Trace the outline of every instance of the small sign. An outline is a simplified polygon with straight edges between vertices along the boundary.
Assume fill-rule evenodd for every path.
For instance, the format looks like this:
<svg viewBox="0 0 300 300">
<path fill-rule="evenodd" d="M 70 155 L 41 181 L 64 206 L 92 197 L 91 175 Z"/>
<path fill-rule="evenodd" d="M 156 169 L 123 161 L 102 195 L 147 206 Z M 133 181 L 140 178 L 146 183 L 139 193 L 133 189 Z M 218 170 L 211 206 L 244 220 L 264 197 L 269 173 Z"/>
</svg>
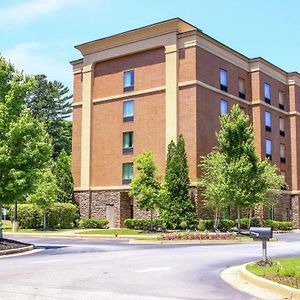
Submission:
<svg viewBox="0 0 300 300">
<path fill-rule="evenodd" d="M 5 208 L 3 208 L 2 211 L 3 216 L 5 217 L 7 214 L 7 209 Z"/>
</svg>

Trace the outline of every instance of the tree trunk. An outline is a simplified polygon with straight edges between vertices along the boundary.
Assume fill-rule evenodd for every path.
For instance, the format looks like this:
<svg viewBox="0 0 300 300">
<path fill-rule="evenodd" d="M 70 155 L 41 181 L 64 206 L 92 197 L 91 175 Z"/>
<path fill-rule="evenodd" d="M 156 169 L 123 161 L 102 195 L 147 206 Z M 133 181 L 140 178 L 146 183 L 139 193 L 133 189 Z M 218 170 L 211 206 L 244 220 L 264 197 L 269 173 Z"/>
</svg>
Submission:
<svg viewBox="0 0 300 300">
<path fill-rule="evenodd" d="M 17 222 L 17 201 L 15 201 L 14 206 L 14 216 L 13 221 L 16 222 Z"/>
<path fill-rule="evenodd" d="M 216 207 L 215 214 L 214 228 L 215 232 L 218 228 L 218 219 L 219 211 L 219 207 Z"/>
<path fill-rule="evenodd" d="M 249 215 L 248 228 L 249 230 L 251 226 L 252 216 L 252 208 L 250 207 Z"/>
<path fill-rule="evenodd" d="M 44 209 L 43 214 L 43 229 L 46 230 L 46 209 Z"/>
<path fill-rule="evenodd" d="M 241 231 L 240 224 L 240 209 L 239 205 L 237 209 L 238 217 L 238 222 L 237 227 L 239 233 Z"/>
<path fill-rule="evenodd" d="M 2 223 L 3 225 L 2 218 L 2 203 L 0 203 L 0 240 L 3 239 L 3 232 Z"/>
<path fill-rule="evenodd" d="M 153 211 L 151 208 L 150 213 L 150 230 L 152 233 L 153 229 Z"/>
</svg>

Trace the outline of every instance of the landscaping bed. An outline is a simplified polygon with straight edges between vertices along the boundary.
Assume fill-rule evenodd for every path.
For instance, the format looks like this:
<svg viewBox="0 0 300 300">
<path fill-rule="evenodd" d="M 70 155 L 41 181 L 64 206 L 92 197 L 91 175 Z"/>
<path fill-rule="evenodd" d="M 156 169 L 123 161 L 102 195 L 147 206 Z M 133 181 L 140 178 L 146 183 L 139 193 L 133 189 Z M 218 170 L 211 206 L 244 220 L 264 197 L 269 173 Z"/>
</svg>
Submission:
<svg viewBox="0 0 300 300">
<path fill-rule="evenodd" d="M 253 263 L 246 266 L 247 270 L 258 276 L 260 276 L 266 279 L 295 288 L 300 289 L 300 258 L 283 258 L 279 259 L 273 259 L 271 266 L 260 266 L 256 263 Z"/>
<path fill-rule="evenodd" d="M 1 252 L 2 251 L 16 249 L 23 248 L 31 245 L 23 243 L 13 240 L 7 239 L 3 239 L 1 240 L 0 241 L 0 254 Z"/>
</svg>

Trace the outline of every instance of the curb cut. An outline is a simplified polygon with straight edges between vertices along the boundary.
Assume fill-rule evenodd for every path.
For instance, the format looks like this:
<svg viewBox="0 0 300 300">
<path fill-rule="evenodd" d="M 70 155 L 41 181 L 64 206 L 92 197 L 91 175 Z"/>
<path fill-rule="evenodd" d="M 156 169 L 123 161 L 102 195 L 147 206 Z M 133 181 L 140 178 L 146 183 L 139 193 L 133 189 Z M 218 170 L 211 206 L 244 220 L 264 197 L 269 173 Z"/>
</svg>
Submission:
<svg viewBox="0 0 300 300">
<path fill-rule="evenodd" d="M 300 300 L 300 290 L 298 289 L 292 288 L 267 279 L 255 275 L 247 270 L 246 267 L 249 263 L 248 263 L 241 266 L 238 271 L 240 276 L 245 280 L 250 282 L 261 288 L 268 290 L 270 290 L 270 292 L 275 293 L 281 296 L 285 299 L 291 299 Z"/>
<path fill-rule="evenodd" d="M 35 246 L 34 245 L 31 245 L 23 247 L 20 248 L 4 250 L 0 251 L 0 256 L 10 255 L 13 254 L 21 253 L 33 250 L 34 248 L 35 250 Z"/>
</svg>

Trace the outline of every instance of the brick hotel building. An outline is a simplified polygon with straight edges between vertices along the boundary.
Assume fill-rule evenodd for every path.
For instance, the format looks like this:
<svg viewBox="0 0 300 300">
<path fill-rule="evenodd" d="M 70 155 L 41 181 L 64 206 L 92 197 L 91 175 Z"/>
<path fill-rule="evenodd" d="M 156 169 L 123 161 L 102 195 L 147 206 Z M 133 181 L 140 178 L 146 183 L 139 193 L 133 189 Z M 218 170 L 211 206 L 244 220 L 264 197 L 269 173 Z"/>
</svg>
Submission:
<svg viewBox="0 0 300 300">
<path fill-rule="evenodd" d="M 300 74 L 296 72 L 289 73 L 261 58 L 249 58 L 212 38 L 197 28 L 178 18 L 158 23 L 75 46 L 81 52 L 82 58 L 72 62 L 74 81 L 72 167 L 75 184 L 75 200 L 79 205 L 82 218 L 105 218 L 109 220 L 112 227 L 122 226 L 125 218 L 145 216 L 145 212 L 138 210 L 135 201 L 128 196 L 129 183 L 134 174 L 133 160 L 135 156 L 151 149 L 154 154 L 160 173 L 164 173 L 167 144 L 181 133 L 185 137 L 191 182 L 191 190 L 194 197 L 198 216 L 205 216 L 205 210 L 202 205 L 195 182 L 199 176 L 199 157 L 208 154 L 216 143 L 216 133 L 220 127 L 219 116 L 229 111 L 234 104 L 238 104 L 244 112 L 250 116 L 254 127 L 256 149 L 262 158 L 269 157 L 285 177 L 288 188 L 282 191 L 278 204 L 272 208 L 271 217 L 277 220 L 292 220 L 297 229 L 300 225 Z"/>
</svg>

